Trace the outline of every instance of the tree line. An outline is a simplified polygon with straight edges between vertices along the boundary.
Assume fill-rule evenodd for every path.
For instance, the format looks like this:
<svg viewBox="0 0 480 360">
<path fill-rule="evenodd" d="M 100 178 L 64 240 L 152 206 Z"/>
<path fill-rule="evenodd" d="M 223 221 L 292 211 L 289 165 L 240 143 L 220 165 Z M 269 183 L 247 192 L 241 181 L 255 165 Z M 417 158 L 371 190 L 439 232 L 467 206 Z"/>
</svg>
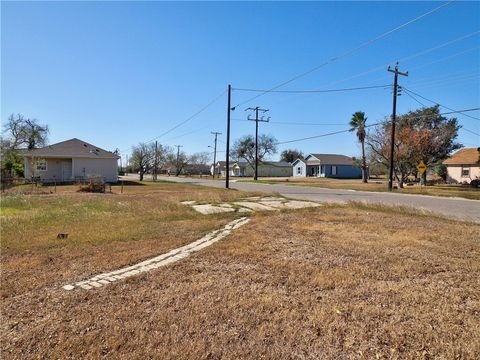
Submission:
<svg viewBox="0 0 480 360">
<path fill-rule="evenodd" d="M 188 156 L 184 151 L 176 151 L 170 146 L 162 144 L 148 143 L 140 143 L 132 148 L 132 153 L 127 166 L 129 170 L 138 173 L 140 177 L 140 181 L 143 181 L 145 174 L 155 172 L 160 173 L 166 171 L 172 171 L 172 175 L 178 176 L 188 167 L 191 172 L 199 171 L 201 174 L 208 165 L 210 157 L 209 152 L 198 152 Z"/>
</svg>

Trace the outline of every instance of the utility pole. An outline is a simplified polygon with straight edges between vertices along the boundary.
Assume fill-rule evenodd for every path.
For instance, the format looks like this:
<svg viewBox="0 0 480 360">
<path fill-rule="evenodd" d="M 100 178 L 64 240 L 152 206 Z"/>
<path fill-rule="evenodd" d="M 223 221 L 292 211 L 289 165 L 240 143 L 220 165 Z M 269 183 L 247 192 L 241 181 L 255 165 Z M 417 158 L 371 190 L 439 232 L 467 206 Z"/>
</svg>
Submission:
<svg viewBox="0 0 480 360">
<path fill-rule="evenodd" d="M 210 132 L 215 136 L 214 143 L 214 151 L 213 168 L 213 172 L 212 177 L 215 178 L 215 168 L 216 160 L 217 142 L 217 136 L 223 134 L 219 132 Z"/>
<path fill-rule="evenodd" d="M 128 168 L 129 164 L 128 159 L 128 153 L 126 156 L 126 161 L 125 174 L 128 174 Z"/>
<path fill-rule="evenodd" d="M 394 158 L 395 135 L 396 117 L 396 103 L 397 99 L 398 77 L 399 74 L 403 76 L 408 76 L 408 72 L 400 72 L 398 69 L 398 61 L 393 69 L 389 66 L 387 70 L 390 72 L 394 73 L 393 99 L 392 121 L 391 130 L 391 137 L 390 160 L 389 176 L 388 185 L 388 191 L 392 191 L 393 187 Z"/>
<path fill-rule="evenodd" d="M 184 146 L 180 145 L 174 145 L 177 147 L 177 151 L 176 166 L 176 175 L 177 177 L 180 173 L 179 166 L 179 162 L 180 148 Z"/>
<path fill-rule="evenodd" d="M 226 145 L 226 187 L 228 190 L 229 186 L 229 160 L 230 138 L 230 120 L 231 111 L 236 109 L 231 107 L 231 86 L 229 83 L 228 87 L 228 91 L 227 110 L 227 124 Z"/>
<path fill-rule="evenodd" d="M 265 113 L 269 111 L 268 109 L 262 109 L 257 106 L 258 107 L 252 108 L 248 108 L 244 111 L 255 111 L 255 119 L 251 119 L 249 115 L 247 120 L 255 121 L 256 123 L 255 147 L 255 170 L 254 181 L 258 180 L 258 123 L 259 121 L 264 122 L 269 122 L 270 118 L 269 116 L 265 121 L 264 117 L 263 115 L 261 119 L 259 119 L 259 112 Z"/>
<path fill-rule="evenodd" d="M 155 143 L 155 149 L 154 166 L 154 176 L 153 178 L 155 182 L 157 180 L 157 176 L 158 160 L 157 156 L 158 152 L 158 144 L 156 140 Z"/>
</svg>

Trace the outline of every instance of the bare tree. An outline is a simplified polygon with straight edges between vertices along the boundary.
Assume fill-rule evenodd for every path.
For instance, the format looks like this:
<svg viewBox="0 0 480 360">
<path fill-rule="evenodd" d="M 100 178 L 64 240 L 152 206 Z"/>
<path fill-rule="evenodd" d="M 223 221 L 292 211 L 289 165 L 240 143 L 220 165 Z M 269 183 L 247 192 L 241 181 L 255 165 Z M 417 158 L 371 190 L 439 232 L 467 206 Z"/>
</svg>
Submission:
<svg viewBox="0 0 480 360">
<path fill-rule="evenodd" d="M 143 181 L 144 175 L 146 173 L 152 169 L 154 165 L 155 149 L 155 144 L 149 144 L 141 143 L 136 146 L 134 146 L 132 150 L 132 154 L 130 160 L 131 165 L 136 172 L 137 170 L 140 176 L 140 181 Z"/>
<path fill-rule="evenodd" d="M 40 146 L 44 146 L 47 142 L 47 138 L 49 131 L 48 126 L 38 124 L 38 120 L 26 118 L 21 114 L 13 115 L 12 113 L 9 117 L 5 125 L 4 130 L 11 143 L 12 149 L 25 148 L 25 147 L 30 150 Z"/>
<path fill-rule="evenodd" d="M 254 170 L 255 166 L 255 140 L 254 136 L 250 135 L 246 135 L 236 141 L 233 147 L 232 152 L 234 158 L 240 159 L 244 159 Z M 271 135 L 262 134 L 259 138 L 258 145 L 258 159 L 261 163 L 267 156 L 277 153 L 277 142 L 276 138 Z"/>
</svg>

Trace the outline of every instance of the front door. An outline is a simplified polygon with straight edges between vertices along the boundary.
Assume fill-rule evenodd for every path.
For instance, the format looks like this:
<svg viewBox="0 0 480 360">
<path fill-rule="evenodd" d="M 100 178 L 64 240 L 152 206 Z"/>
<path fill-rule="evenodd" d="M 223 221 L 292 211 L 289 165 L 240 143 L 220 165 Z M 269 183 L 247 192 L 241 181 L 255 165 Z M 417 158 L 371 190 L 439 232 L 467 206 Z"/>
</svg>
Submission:
<svg viewBox="0 0 480 360">
<path fill-rule="evenodd" d="M 72 162 L 70 161 L 63 161 L 62 164 L 62 173 L 63 181 L 71 181 L 72 177 Z"/>
</svg>

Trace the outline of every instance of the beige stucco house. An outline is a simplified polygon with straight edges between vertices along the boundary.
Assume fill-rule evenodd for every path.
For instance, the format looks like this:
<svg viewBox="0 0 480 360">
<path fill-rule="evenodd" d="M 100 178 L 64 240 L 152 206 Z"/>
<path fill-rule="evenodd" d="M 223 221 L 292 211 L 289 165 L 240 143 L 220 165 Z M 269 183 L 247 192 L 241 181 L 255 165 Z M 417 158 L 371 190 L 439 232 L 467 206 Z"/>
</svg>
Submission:
<svg viewBox="0 0 480 360">
<path fill-rule="evenodd" d="M 72 139 L 29 151 L 24 153 L 25 178 L 29 179 L 33 177 L 39 178 L 43 182 L 69 182 L 85 180 L 91 177 L 99 177 L 103 178 L 105 182 L 118 182 L 118 161 L 119 157 L 115 154 L 88 143 L 76 138 Z"/>
<path fill-rule="evenodd" d="M 447 167 L 447 183 L 470 183 L 472 180 L 480 178 L 480 148 L 465 148 L 456 152 L 449 158 L 443 162 Z"/>
</svg>

